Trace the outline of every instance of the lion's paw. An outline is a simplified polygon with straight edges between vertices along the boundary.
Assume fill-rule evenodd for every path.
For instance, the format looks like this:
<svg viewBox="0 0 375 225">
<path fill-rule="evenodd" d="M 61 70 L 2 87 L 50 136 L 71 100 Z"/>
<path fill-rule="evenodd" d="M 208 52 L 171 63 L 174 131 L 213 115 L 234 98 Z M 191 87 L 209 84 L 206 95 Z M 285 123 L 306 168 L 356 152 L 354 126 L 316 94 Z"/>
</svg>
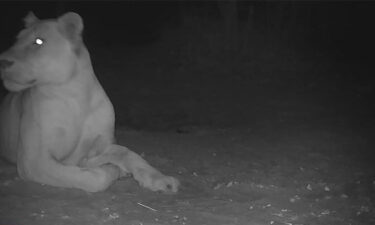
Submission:
<svg viewBox="0 0 375 225">
<path fill-rule="evenodd" d="M 153 173 L 155 174 L 150 174 L 139 179 L 137 179 L 140 185 L 153 191 L 160 191 L 168 193 L 174 192 L 173 193 L 177 192 L 179 187 L 180 183 L 176 178 L 170 176 L 166 176 L 160 173 Z"/>
</svg>

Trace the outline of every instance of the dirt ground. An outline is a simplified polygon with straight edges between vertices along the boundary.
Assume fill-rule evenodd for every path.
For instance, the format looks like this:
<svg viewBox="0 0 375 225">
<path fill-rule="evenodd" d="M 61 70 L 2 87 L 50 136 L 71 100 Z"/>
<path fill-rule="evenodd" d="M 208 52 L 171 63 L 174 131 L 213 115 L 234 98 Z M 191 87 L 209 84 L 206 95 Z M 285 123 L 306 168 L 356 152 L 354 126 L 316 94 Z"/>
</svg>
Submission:
<svg viewBox="0 0 375 225">
<path fill-rule="evenodd" d="M 210 129 L 202 127 L 186 127 L 176 132 L 148 132 L 118 128 L 117 135 L 119 143 L 127 146 L 141 154 L 154 165 L 166 173 L 178 177 L 182 182 L 181 190 L 175 195 L 156 193 L 140 188 L 133 179 L 121 179 L 104 192 L 91 194 L 78 190 L 56 188 L 23 181 L 18 178 L 15 167 L 4 162 L 0 163 L 0 225 L 37 224 L 88 224 L 127 224 L 131 225 L 152 224 L 210 225 L 249 224 L 282 224 L 289 225 L 338 224 L 342 225 L 375 223 L 374 205 L 375 201 L 375 175 L 371 164 L 373 160 L 368 158 L 366 154 L 370 147 L 368 138 L 342 128 L 334 129 L 317 125 L 303 125 L 289 121 L 272 126 L 262 126 L 251 129 Z"/>
</svg>

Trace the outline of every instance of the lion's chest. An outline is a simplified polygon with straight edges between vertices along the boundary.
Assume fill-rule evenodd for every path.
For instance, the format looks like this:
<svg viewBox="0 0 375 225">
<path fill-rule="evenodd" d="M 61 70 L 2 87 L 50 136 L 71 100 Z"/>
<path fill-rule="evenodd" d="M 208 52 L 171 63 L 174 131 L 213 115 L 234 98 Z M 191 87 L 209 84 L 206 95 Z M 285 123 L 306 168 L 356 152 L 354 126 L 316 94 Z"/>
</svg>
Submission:
<svg viewBox="0 0 375 225">
<path fill-rule="evenodd" d="M 54 97 L 34 96 L 26 96 L 23 100 L 23 108 L 24 112 L 21 121 L 21 126 L 23 138 L 28 142 L 40 142 L 35 144 L 40 145 L 42 150 L 47 152 L 60 161 L 70 156 L 75 150 L 82 137 L 86 119 L 88 115 L 88 107 L 84 102 L 80 102 L 75 99 L 69 98 Z"/>
</svg>

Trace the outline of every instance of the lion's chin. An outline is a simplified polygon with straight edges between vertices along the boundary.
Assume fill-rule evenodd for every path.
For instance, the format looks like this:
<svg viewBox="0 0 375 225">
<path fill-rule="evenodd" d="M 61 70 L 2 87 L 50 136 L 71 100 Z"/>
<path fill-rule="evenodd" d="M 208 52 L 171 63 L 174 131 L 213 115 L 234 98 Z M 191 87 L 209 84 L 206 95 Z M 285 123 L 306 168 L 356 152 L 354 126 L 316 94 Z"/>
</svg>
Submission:
<svg viewBox="0 0 375 225">
<path fill-rule="evenodd" d="M 19 82 L 13 81 L 6 79 L 4 79 L 3 82 L 5 88 L 9 91 L 14 92 L 18 92 L 24 90 L 33 86 L 34 86 L 35 82 L 35 80 L 30 81 L 26 82 Z"/>
</svg>

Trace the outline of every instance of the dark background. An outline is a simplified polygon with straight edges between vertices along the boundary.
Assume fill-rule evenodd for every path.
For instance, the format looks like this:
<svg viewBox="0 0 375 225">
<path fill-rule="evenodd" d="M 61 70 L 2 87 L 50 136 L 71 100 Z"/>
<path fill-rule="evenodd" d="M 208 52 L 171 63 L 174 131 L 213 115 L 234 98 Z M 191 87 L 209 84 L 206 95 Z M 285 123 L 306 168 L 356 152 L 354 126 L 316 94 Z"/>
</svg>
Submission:
<svg viewBox="0 0 375 225">
<path fill-rule="evenodd" d="M 116 110 L 117 125 L 140 129 L 173 129 L 183 133 L 196 126 L 221 127 L 289 126 L 308 123 L 317 126 L 347 126 L 367 132 L 374 127 L 374 75 L 373 71 L 375 3 L 368 1 L 363 2 L 353 1 L 289 1 L 282 2 L 262 1 L 129 1 L 37 2 L 1 1 L 0 6 L 0 52 L 12 44 L 17 33 L 23 26 L 23 17 L 31 10 L 40 18 L 54 18 L 68 11 L 78 12 L 83 18 L 85 24 L 84 39 L 91 54 L 96 74 L 113 102 Z"/>
</svg>

